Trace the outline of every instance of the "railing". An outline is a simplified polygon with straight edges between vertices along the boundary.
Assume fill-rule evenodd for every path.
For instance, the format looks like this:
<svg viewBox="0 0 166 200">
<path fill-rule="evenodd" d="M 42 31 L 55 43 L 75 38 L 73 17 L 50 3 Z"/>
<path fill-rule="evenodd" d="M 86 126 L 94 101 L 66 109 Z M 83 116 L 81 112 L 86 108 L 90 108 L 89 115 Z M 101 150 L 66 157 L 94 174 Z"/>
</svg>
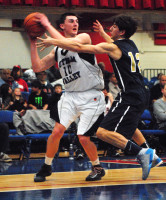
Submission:
<svg viewBox="0 0 166 200">
<path fill-rule="evenodd" d="M 166 69 L 162 68 L 163 69 L 156 68 L 158 69 L 146 69 L 142 70 L 142 75 L 147 78 L 149 79 L 147 80 L 151 80 L 152 77 L 158 77 L 156 76 L 160 73 L 162 73 L 166 75 Z"/>
</svg>

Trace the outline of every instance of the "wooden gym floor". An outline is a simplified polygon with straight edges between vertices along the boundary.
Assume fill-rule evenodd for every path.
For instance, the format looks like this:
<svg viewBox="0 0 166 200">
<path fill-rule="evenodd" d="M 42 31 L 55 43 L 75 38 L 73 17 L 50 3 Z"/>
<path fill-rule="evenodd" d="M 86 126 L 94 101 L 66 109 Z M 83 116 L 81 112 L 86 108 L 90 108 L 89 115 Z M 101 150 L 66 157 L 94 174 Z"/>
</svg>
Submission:
<svg viewBox="0 0 166 200">
<path fill-rule="evenodd" d="M 143 181 L 141 178 L 142 174 L 140 166 L 135 160 L 133 156 L 123 156 L 115 158 L 105 157 L 100 157 L 101 164 L 106 169 L 106 174 L 100 181 L 90 182 L 85 182 L 85 177 L 90 173 L 91 165 L 87 158 L 80 160 L 71 160 L 67 157 L 60 155 L 59 159 L 55 158 L 53 162 L 53 174 L 49 177 L 47 177 L 47 181 L 39 183 L 33 182 L 34 175 L 40 168 L 44 161 L 44 158 L 42 154 L 32 154 L 30 160 L 18 160 L 18 156 L 13 156 L 13 163 L 0 163 L 0 200 L 42 200 L 47 199 L 51 200 L 55 199 L 60 200 L 81 200 L 83 199 L 98 200 L 166 200 L 166 155 L 160 155 L 164 162 L 161 166 L 152 169 L 147 180 Z"/>
</svg>

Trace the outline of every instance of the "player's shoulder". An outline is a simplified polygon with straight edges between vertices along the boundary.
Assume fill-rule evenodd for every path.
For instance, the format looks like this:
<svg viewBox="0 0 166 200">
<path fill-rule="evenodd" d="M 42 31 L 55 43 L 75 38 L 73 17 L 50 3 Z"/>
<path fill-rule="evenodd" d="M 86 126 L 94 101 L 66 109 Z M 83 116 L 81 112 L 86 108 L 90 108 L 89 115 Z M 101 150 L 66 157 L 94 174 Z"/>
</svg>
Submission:
<svg viewBox="0 0 166 200">
<path fill-rule="evenodd" d="M 77 35 L 76 38 L 78 41 L 79 39 L 81 43 L 86 44 L 90 44 L 91 43 L 91 39 L 89 34 L 85 33 L 81 33 Z"/>
</svg>

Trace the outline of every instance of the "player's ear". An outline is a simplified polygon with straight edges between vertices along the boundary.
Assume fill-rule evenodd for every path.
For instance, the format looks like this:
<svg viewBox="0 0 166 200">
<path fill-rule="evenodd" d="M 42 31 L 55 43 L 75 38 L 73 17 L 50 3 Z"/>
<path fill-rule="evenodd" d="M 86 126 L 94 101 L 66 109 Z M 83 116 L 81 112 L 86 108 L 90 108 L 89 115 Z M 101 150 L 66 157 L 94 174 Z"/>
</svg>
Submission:
<svg viewBox="0 0 166 200">
<path fill-rule="evenodd" d="M 60 24 L 59 26 L 63 31 L 64 27 L 64 24 Z"/>
<path fill-rule="evenodd" d="M 121 30 L 120 33 L 121 36 L 124 36 L 126 31 L 125 30 Z"/>
</svg>

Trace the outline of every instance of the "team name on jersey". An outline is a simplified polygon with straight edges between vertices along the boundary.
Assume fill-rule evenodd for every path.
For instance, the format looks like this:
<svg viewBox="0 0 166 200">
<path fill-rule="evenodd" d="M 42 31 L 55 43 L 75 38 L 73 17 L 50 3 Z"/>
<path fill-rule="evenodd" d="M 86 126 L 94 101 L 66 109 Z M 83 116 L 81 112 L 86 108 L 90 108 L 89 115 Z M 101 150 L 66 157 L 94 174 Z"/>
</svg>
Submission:
<svg viewBox="0 0 166 200">
<path fill-rule="evenodd" d="M 59 63 L 59 68 L 60 68 L 64 65 L 65 65 L 69 64 L 73 62 L 77 62 L 74 56 L 69 56 L 71 57 L 63 58 Z"/>
<path fill-rule="evenodd" d="M 72 70 L 72 66 L 71 68 L 72 63 L 76 63 L 77 62 L 75 57 L 73 56 L 69 56 L 71 57 L 63 58 L 59 63 L 59 67 L 61 68 L 63 67 L 65 78 L 64 76 L 63 81 L 64 85 L 65 85 L 81 77 L 80 75 L 80 71 L 74 72 L 73 74 Z"/>
<path fill-rule="evenodd" d="M 80 71 L 78 71 L 72 74 L 67 77 L 63 78 L 63 83 L 66 84 L 67 84 L 81 77 L 80 75 Z"/>
</svg>

